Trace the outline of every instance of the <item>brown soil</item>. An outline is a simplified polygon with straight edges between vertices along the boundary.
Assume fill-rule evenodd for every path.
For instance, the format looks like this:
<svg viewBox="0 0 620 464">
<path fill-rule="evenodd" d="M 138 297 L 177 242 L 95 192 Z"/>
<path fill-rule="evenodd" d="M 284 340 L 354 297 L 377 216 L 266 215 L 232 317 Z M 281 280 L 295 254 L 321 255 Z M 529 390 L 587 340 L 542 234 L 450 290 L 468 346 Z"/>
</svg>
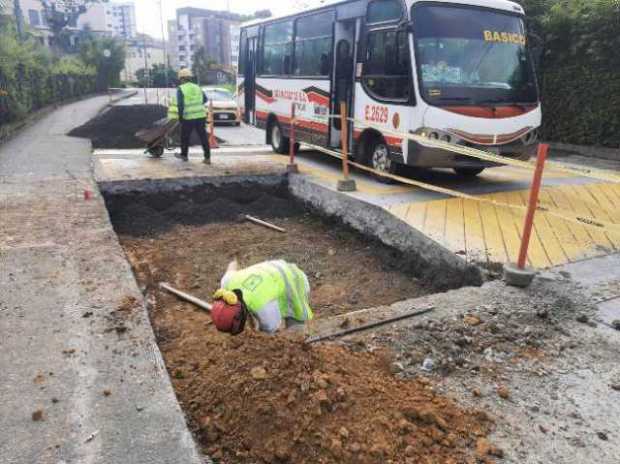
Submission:
<svg viewBox="0 0 620 464">
<path fill-rule="evenodd" d="M 279 257 L 296 263 L 309 274 L 312 288 L 312 304 L 319 317 L 397 301 L 431 290 L 406 272 L 406 260 L 397 252 L 367 240 L 350 231 L 321 221 L 277 194 L 254 192 L 252 197 L 241 202 L 239 190 L 234 195 L 221 192 L 214 197 L 197 193 L 180 205 L 172 198 L 154 200 L 133 196 L 132 202 L 108 198 L 112 218 L 141 285 L 147 292 L 151 318 L 173 385 L 190 425 L 206 453 L 221 463 L 473 463 L 477 462 L 476 449 L 493 425 L 485 414 L 462 409 L 449 400 L 434 393 L 432 386 L 425 378 L 412 381 L 399 380 L 390 373 L 392 358 L 388 352 L 358 353 L 337 345 L 309 345 L 287 336 L 268 336 L 248 330 L 236 338 L 216 332 L 208 314 L 157 290 L 156 283 L 166 281 L 208 301 L 229 261 L 236 257 L 245 265 Z M 288 229 L 285 235 L 245 222 L 220 222 L 241 213 L 256 214 Z"/>
<path fill-rule="evenodd" d="M 287 234 L 280 234 L 246 222 L 234 224 L 211 224 L 200 226 L 177 226 L 153 239 L 122 236 L 122 242 L 142 283 L 154 287 L 158 282 L 166 282 L 206 300 L 217 290 L 222 274 L 231 260 L 237 258 L 242 265 L 250 265 L 270 259 L 283 259 L 295 263 L 308 274 L 311 286 L 311 305 L 318 315 L 331 315 L 395 302 L 428 293 L 431 289 L 397 268 L 397 256 L 393 256 L 391 250 L 378 248 L 369 244 L 348 232 L 329 228 L 310 215 L 278 220 L 277 224 L 287 229 Z M 176 301 L 166 297 L 161 303 L 168 305 Z"/>
<path fill-rule="evenodd" d="M 237 191 L 214 194 L 196 191 L 194 195 L 150 198 L 135 197 L 130 203 L 117 199 L 107 199 L 115 227 L 141 283 L 157 292 L 158 282 L 166 282 L 207 301 L 214 292 L 229 262 L 236 258 L 243 267 L 266 260 L 283 259 L 295 263 L 308 274 L 311 286 L 311 305 L 318 315 L 330 315 L 392 303 L 430 293 L 433 287 L 415 278 L 409 271 L 411 265 L 401 253 L 380 244 L 365 239 L 356 233 L 334 224 L 330 224 L 304 211 L 302 207 L 288 199 L 280 197 L 278 192 L 252 191 L 249 199 Z M 269 220 L 286 229 L 286 235 L 246 221 L 220 222 L 238 218 L 241 214 L 252 214 Z M 177 304 L 176 299 L 157 293 L 163 305 Z"/>
<path fill-rule="evenodd" d="M 190 417 L 190 424 L 207 453 L 224 463 L 277 462 L 306 463 L 447 463 L 476 462 L 471 456 L 479 438 L 486 436 L 491 424 L 485 414 L 462 410 L 449 400 L 435 394 L 427 381 L 398 381 L 387 369 L 390 359 L 385 353 L 353 353 L 342 347 L 331 345 L 312 347 L 284 337 L 272 337 L 250 332 L 235 338 L 219 334 L 211 327 L 196 324 L 194 330 L 183 331 L 179 338 L 162 344 L 177 394 Z"/>
</svg>

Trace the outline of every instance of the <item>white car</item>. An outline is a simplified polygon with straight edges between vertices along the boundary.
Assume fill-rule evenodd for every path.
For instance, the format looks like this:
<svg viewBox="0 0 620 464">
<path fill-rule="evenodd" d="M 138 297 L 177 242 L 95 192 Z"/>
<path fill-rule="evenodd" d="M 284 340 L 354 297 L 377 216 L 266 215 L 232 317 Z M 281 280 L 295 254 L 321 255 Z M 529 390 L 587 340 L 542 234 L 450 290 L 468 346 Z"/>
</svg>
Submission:
<svg viewBox="0 0 620 464">
<path fill-rule="evenodd" d="M 213 103 L 214 121 L 216 123 L 229 123 L 233 125 L 239 126 L 241 122 L 241 115 L 234 95 L 228 90 L 223 88 L 205 87 L 203 89 L 209 101 L 207 104 L 207 115 L 210 117 L 209 113 L 210 103 Z"/>
</svg>

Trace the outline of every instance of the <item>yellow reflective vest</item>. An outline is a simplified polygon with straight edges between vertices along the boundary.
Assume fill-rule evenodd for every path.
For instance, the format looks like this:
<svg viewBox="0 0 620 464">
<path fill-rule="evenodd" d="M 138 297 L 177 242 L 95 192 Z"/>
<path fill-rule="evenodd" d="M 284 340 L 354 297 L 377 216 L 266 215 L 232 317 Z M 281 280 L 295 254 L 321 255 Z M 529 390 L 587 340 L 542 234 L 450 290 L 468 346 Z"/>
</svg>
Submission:
<svg viewBox="0 0 620 464">
<path fill-rule="evenodd" d="M 177 101 L 176 97 L 172 97 L 171 96 L 170 101 L 168 108 L 167 118 L 170 120 L 177 120 L 179 119 L 179 115 Z"/>
<path fill-rule="evenodd" d="M 243 299 L 248 309 L 256 315 L 270 302 L 277 300 L 282 319 L 291 318 L 301 322 L 313 319 L 313 312 L 309 305 L 309 290 L 307 277 L 296 265 L 281 260 L 261 263 L 235 272 L 226 280 L 224 288 L 228 290 L 242 290 Z"/>
<path fill-rule="evenodd" d="M 183 114 L 183 119 L 188 120 L 202 119 L 206 118 L 206 111 L 204 105 L 202 89 L 196 84 L 189 82 L 187 82 L 179 86 L 183 96 L 184 109 Z"/>
</svg>

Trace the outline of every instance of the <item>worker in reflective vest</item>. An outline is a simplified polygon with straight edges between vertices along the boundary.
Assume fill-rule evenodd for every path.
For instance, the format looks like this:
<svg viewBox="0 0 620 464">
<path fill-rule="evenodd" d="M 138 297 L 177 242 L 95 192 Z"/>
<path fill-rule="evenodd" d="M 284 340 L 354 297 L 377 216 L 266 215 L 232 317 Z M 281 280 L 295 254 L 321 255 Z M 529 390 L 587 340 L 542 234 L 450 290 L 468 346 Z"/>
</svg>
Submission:
<svg viewBox="0 0 620 464">
<path fill-rule="evenodd" d="M 176 97 L 171 97 L 169 102 L 167 115 L 167 119 L 170 120 L 177 120 L 179 119 L 179 115 L 177 101 Z"/>
<path fill-rule="evenodd" d="M 188 162 L 188 154 L 191 136 L 193 131 L 196 131 L 200 139 L 203 149 L 205 163 L 210 165 L 210 150 L 206 128 L 206 114 L 205 105 L 207 102 L 207 97 L 199 86 L 191 82 L 192 74 L 189 69 L 185 68 L 179 71 L 178 75 L 180 82 L 177 92 L 176 103 L 179 120 L 181 124 L 181 153 L 174 156 Z"/>
<path fill-rule="evenodd" d="M 231 263 L 221 282 L 221 289 L 214 294 L 215 302 L 211 312 L 214 323 L 218 330 L 236 335 L 243 332 L 248 316 L 254 322 L 255 328 L 268 333 L 274 333 L 283 328 L 303 325 L 314 316 L 309 304 L 310 286 L 306 274 L 293 264 L 279 260 L 265 262 L 240 270 L 236 261 Z"/>
</svg>

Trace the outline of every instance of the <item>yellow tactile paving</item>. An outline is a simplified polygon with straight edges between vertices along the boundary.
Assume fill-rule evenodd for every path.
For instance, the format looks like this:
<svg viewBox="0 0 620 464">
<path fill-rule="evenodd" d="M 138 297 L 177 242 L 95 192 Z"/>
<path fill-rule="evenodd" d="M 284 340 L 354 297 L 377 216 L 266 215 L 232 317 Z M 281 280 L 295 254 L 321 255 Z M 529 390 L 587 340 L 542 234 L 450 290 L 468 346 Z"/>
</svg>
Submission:
<svg viewBox="0 0 620 464">
<path fill-rule="evenodd" d="M 476 201 L 452 198 L 443 200 L 405 204 L 387 207 L 392 213 L 456 253 L 465 253 L 469 261 L 486 261 L 503 263 L 517 260 L 525 212 Z M 620 250 L 620 234 L 580 225 L 543 212 L 537 212 L 528 257 L 529 264 L 537 268 L 546 268 L 606 254 Z M 540 204 L 556 211 L 563 211 L 569 215 L 579 214 L 620 225 L 620 184 L 597 183 L 580 185 L 566 185 L 544 188 L 540 196 Z M 480 195 L 480 197 L 510 204 L 525 205 L 530 194 L 527 190 Z"/>
</svg>

